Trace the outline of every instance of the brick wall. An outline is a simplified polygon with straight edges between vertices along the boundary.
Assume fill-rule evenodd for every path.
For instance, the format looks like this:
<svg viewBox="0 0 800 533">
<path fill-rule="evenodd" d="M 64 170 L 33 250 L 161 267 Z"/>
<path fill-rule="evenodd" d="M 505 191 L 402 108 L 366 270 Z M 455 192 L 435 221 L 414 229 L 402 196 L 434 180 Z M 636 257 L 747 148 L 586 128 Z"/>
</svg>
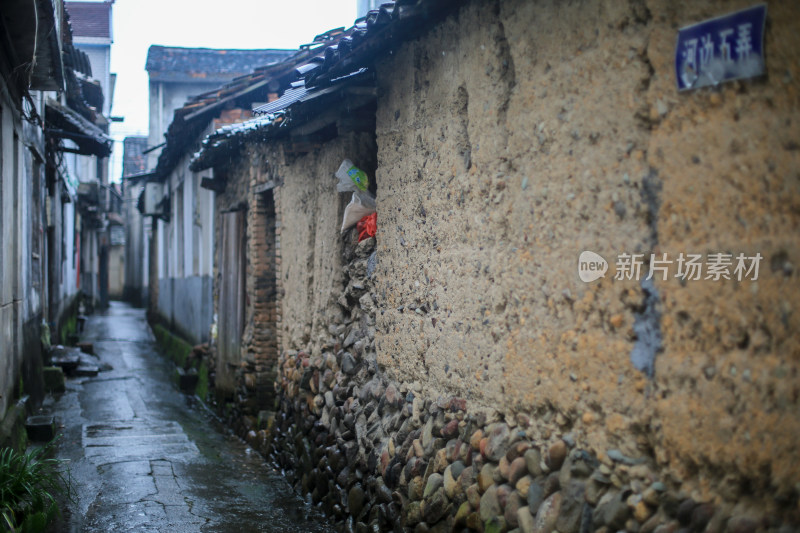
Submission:
<svg viewBox="0 0 800 533">
<path fill-rule="evenodd" d="M 233 210 L 245 210 L 246 241 L 245 321 L 241 342 L 240 356 L 234 370 L 234 393 L 218 391 L 218 396 L 229 402 L 227 414 L 240 433 L 252 427 L 259 412 L 271 409 L 274 402 L 274 381 L 279 342 L 278 322 L 280 313 L 276 303 L 279 287 L 276 270 L 280 265 L 280 223 L 277 214 L 278 196 L 274 190 L 260 188 L 268 179 L 268 166 L 257 162 L 263 160 L 255 152 L 249 152 L 235 164 L 217 176 L 226 182 L 225 190 L 216 196 L 216 230 L 214 304 L 218 324 L 220 309 L 219 298 L 221 278 L 219 268 L 221 261 L 219 244 L 221 240 L 219 219 L 222 213 Z M 217 368 L 217 372 L 227 370 Z"/>
<path fill-rule="evenodd" d="M 249 297 L 248 306 L 252 308 L 252 319 L 247 326 L 250 330 L 249 343 L 246 347 L 246 359 L 248 363 L 248 373 L 245 377 L 245 384 L 253 391 L 257 406 L 271 406 L 274 395 L 273 384 L 275 376 L 274 369 L 278 351 L 278 344 L 276 323 L 278 318 L 276 300 L 277 292 L 276 263 L 279 259 L 277 245 L 279 241 L 277 235 L 275 203 L 271 189 L 263 192 L 251 192 L 248 199 L 249 206 L 247 219 L 248 243 L 248 272 L 246 286 Z M 259 184 L 260 174 L 254 173 L 251 183 L 251 191 Z"/>
</svg>

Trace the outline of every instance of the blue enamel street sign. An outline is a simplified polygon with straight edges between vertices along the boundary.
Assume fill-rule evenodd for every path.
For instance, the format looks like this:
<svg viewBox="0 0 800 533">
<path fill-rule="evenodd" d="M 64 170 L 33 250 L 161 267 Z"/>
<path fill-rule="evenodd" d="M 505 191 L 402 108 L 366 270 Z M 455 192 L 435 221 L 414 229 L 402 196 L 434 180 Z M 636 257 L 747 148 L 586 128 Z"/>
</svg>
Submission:
<svg viewBox="0 0 800 533">
<path fill-rule="evenodd" d="M 763 40 L 766 15 L 766 4 L 761 4 L 750 8 L 685 27 L 679 30 L 675 54 L 675 65 L 678 90 L 685 90 L 718 84 L 725 81 L 759 76 L 764 74 L 765 68 Z"/>
</svg>

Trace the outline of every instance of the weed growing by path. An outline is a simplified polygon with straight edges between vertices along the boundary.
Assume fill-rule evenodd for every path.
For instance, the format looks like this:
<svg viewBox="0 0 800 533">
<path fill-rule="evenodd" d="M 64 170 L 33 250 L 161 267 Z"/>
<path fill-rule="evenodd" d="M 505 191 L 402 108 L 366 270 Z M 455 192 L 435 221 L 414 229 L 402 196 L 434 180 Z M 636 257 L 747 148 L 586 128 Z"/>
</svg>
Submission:
<svg viewBox="0 0 800 533">
<path fill-rule="evenodd" d="M 62 469 L 63 464 L 61 460 L 47 457 L 54 441 L 43 447 L 32 449 L 25 452 L 18 452 L 12 448 L 5 448 L 0 451 L 0 514 L 3 526 L 11 531 L 18 532 L 44 532 L 48 524 L 60 512 L 54 496 L 60 493 L 65 493 L 71 497 L 71 487 L 69 473 Z"/>
</svg>

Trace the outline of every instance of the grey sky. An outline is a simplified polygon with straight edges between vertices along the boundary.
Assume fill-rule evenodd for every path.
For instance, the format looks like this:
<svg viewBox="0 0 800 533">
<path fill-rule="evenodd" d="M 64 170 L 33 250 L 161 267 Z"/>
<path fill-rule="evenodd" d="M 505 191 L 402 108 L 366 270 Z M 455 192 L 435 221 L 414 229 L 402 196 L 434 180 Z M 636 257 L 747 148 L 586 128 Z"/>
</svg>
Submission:
<svg viewBox="0 0 800 533">
<path fill-rule="evenodd" d="M 151 44 L 190 47 L 227 48 L 296 48 L 301 44 L 311 41 L 315 35 L 339 26 L 351 27 L 356 15 L 356 0 L 226 0 L 218 2 L 201 2 L 190 0 L 116 0 L 113 9 L 113 43 L 111 51 L 111 71 L 117 73 L 117 81 L 112 110 L 112 115 L 125 117 L 125 122 L 112 124 L 111 133 L 115 140 L 110 177 L 112 181 L 119 181 L 121 175 L 122 139 L 129 135 L 146 135 L 148 126 L 148 97 L 147 76 L 144 68 L 148 48 Z"/>
</svg>

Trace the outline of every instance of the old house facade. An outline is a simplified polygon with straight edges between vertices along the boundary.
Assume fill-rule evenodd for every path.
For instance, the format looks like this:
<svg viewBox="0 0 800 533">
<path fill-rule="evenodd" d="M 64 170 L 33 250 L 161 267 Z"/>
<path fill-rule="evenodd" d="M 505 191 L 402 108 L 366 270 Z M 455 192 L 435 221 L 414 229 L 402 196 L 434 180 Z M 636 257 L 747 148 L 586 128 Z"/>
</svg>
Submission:
<svg viewBox="0 0 800 533">
<path fill-rule="evenodd" d="M 42 236 L 42 212 L 45 202 L 45 140 L 42 119 L 45 113 L 45 90 L 58 90 L 64 84 L 64 73 L 60 58 L 60 14 L 50 2 L 41 2 L 41 6 L 28 6 L 2 10 L 3 55 L 0 64 L 0 200 L 1 225 L 0 240 L 0 275 L 2 286 L 0 293 L 0 355 L 3 370 L 0 376 L 0 414 L 4 421 L 14 417 L 14 404 L 23 393 L 23 389 L 41 393 L 41 351 L 39 345 L 39 335 L 42 319 L 46 309 L 46 258 Z M 35 31 L 39 25 L 55 33 L 51 36 Z M 37 13 L 38 7 L 44 8 L 40 19 Z M 4 430 L 2 439 L 8 438 Z"/>
<path fill-rule="evenodd" d="M 167 199 L 160 207 L 160 216 L 149 231 L 151 242 L 147 256 L 148 288 L 151 310 L 193 343 L 208 341 L 213 312 L 211 276 L 213 265 L 213 192 L 200 188 L 201 176 L 187 169 L 190 155 L 200 139 L 225 122 L 242 120 L 242 110 L 235 105 L 236 95 L 219 91 L 221 83 L 250 73 L 253 66 L 274 63 L 288 55 L 282 50 L 221 50 L 174 48 L 151 46 L 148 56 L 147 68 L 150 79 L 150 143 L 155 149 L 149 152 L 152 174 L 147 180 L 153 186 L 160 183 L 160 195 Z M 159 138 L 167 138 L 159 147 Z"/>
<path fill-rule="evenodd" d="M 124 254 L 127 267 L 124 271 L 124 282 L 122 299 L 143 308 L 147 302 L 147 288 L 148 284 L 146 224 L 149 229 L 149 221 L 142 215 L 137 207 L 143 188 L 143 181 L 147 174 L 147 158 L 148 136 L 128 136 L 123 141 L 123 164 L 121 180 L 123 184 L 122 192 L 125 239 L 125 247 Z"/>
<path fill-rule="evenodd" d="M 80 228 L 81 241 L 79 246 L 80 264 L 79 272 L 80 290 L 89 309 L 95 306 L 107 307 L 109 298 L 109 263 L 113 247 L 110 241 L 111 227 L 119 222 L 109 218 L 110 205 L 115 194 L 109 180 L 109 154 L 105 150 L 101 153 L 67 153 L 64 157 L 69 172 L 77 181 L 77 206 L 82 216 L 82 224 Z M 81 99 L 91 111 L 86 116 L 102 135 L 108 136 L 111 109 L 113 101 L 115 74 L 110 72 L 110 51 L 113 40 L 112 29 L 112 1 L 100 2 L 65 2 L 65 8 L 69 16 L 76 66 L 72 69 L 79 87 L 71 98 L 75 100 Z"/>
<path fill-rule="evenodd" d="M 213 301 L 218 325 L 212 353 L 217 393 L 238 432 L 293 473 L 295 485 L 337 517 L 363 529 L 578 531 L 604 530 L 787 531 L 800 524 L 794 445 L 800 432 L 797 379 L 797 227 L 798 105 L 793 81 L 800 71 L 794 3 L 779 1 L 768 3 L 766 76 L 684 92 L 676 89 L 676 29 L 749 6 L 740 2 L 631 4 L 508 2 L 419 2 L 386 3 L 349 29 L 323 36 L 288 62 L 294 75 L 280 79 L 274 66 L 276 100 L 254 107 L 254 119 L 215 130 L 188 165 L 215 194 Z M 357 229 L 340 230 L 350 195 L 337 192 L 336 170 L 345 157 L 368 174 L 378 213 L 377 236 L 360 240 Z M 583 257 L 599 256 L 609 269 L 587 281 L 581 277 Z M 684 271 L 688 255 L 700 257 L 706 270 L 695 276 Z"/>
<path fill-rule="evenodd" d="M 63 1 L 41 1 L 4 5 L 1 11 L 3 47 L 0 63 L 2 93 L 0 105 L 2 155 L 0 159 L 2 218 L 2 235 L 0 239 L 2 298 L 0 305 L 0 358 L 3 370 L 0 376 L 0 440 L 17 445 L 19 441 L 12 436 L 19 414 L 27 408 L 23 399 L 34 405 L 42 400 L 43 340 L 60 341 L 77 306 L 81 269 L 91 258 L 81 256 L 81 229 L 93 220 L 98 212 L 82 211 L 82 183 L 94 179 L 100 161 L 110 153 L 111 141 L 101 129 L 100 106 L 103 96 L 91 74 L 88 56 L 74 47 L 72 30 Z M 93 168 L 87 177 L 83 173 L 84 168 Z"/>
</svg>

